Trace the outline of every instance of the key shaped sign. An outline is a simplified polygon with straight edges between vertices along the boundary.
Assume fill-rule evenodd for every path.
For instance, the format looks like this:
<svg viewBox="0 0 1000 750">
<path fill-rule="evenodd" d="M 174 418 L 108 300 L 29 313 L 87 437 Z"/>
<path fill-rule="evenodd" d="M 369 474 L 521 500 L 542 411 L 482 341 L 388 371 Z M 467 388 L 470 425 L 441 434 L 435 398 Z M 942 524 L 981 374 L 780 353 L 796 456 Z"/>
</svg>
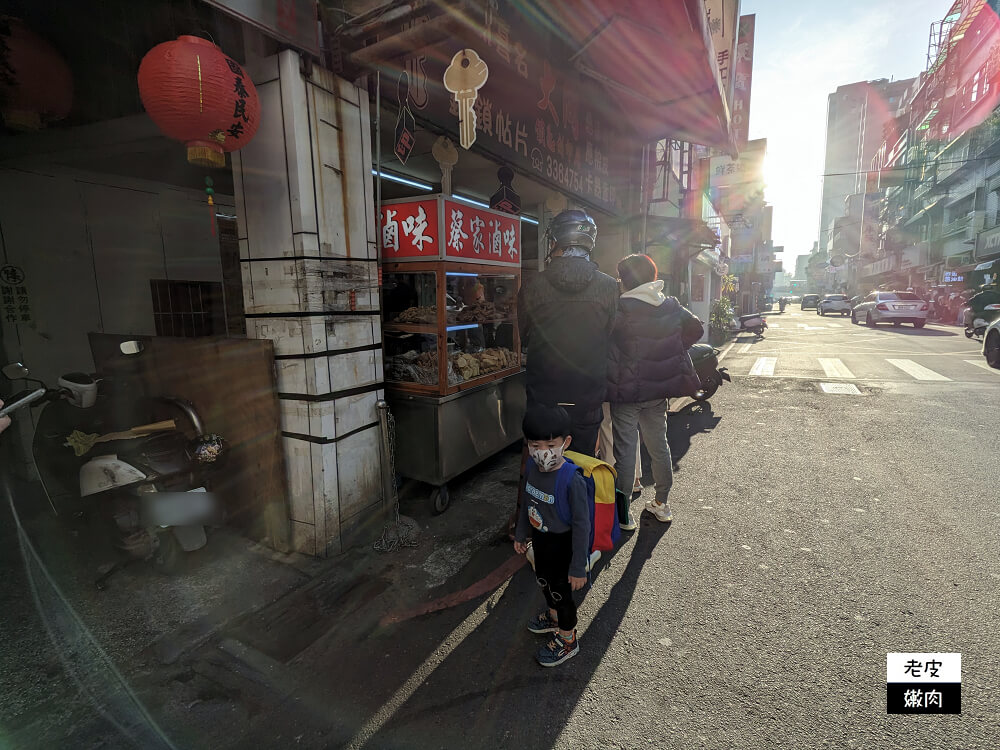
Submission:
<svg viewBox="0 0 1000 750">
<path fill-rule="evenodd" d="M 474 50 L 466 48 L 456 53 L 444 73 L 443 82 L 446 89 L 454 95 L 459 108 L 460 140 L 462 147 L 468 150 L 476 139 L 476 115 L 473 108 L 478 95 L 478 90 L 487 82 L 489 71 L 487 65 Z"/>
</svg>

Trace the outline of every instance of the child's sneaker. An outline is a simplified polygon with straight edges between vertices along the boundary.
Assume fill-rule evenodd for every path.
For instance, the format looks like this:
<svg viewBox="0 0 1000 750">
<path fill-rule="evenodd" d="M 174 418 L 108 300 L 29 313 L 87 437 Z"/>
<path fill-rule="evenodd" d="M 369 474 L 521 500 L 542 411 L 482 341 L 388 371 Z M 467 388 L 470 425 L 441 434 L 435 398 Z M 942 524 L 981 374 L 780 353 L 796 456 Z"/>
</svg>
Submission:
<svg viewBox="0 0 1000 750">
<path fill-rule="evenodd" d="M 550 615 L 547 610 L 540 613 L 529 622 L 528 629 L 531 633 L 542 634 L 553 633 L 558 631 L 558 624 Z"/>
<path fill-rule="evenodd" d="M 660 521 L 666 523 L 672 522 L 673 518 L 669 503 L 659 503 L 654 500 L 651 500 L 646 502 L 646 510 L 651 513 Z"/>
<path fill-rule="evenodd" d="M 579 644 L 574 630 L 574 637 L 572 642 L 568 642 L 557 632 L 551 641 L 540 649 L 536 656 L 539 663 L 544 667 L 554 667 L 566 661 L 579 653 Z"/>
<path fill-rule="evenodd" d="M 588 572 L 592 571 L 597 562 L 601 559 L 602 555 L 601 550 L 593 550 L 588 561 L 587 570 Z"/>
<path fill-rule="evenodd" d="M 529 564 L 534 571 L 535 568 L 535 556 L 533 546 L 531 542 L 528 542 L 527 547 L 526 553 L 526 558 Z"/>
<path fill-rule="evenodd" d="M 621 530 L 628 531 L 632 531 L 637 528 L 638 524 L 630 510 L 628 513 L 627 520 L 624 522 L 619 522 L 619 526 Z"/>
</svg>

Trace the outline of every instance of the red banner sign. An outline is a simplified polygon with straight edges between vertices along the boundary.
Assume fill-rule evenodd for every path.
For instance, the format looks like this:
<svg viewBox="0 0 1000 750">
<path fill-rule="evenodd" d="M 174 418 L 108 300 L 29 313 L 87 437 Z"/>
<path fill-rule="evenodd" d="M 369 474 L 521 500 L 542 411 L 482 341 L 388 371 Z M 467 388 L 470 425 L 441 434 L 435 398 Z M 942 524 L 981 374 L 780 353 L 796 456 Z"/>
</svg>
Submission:
<svg viewBox="0 0 1000 750">
<path fill-rule="evenodd" d="M 444 259 L 519 266 L 521 259 L 520 221 L 518 217 L 440 197 L 383 203 L 380 213 L 380 231 L 382 258 L 387 261 L 419 259 L 433 260 Z"/>
<path fill-rule="evenodd" d="M 448 258 L 476 261 L 501 262 L 520 265 L 520 220 L 515 217 L 445 199 L 444 203 L 445 253 Z"/>
<path fill-rule="evenodd" d="M 382 206 L 380 222 L 383 258 L 389 261 L 407 258 L 422 258 L 435 259 L 440 256 L 440 233 L 438 217 L 438 199 L 406 201 Z"/>
</svg>

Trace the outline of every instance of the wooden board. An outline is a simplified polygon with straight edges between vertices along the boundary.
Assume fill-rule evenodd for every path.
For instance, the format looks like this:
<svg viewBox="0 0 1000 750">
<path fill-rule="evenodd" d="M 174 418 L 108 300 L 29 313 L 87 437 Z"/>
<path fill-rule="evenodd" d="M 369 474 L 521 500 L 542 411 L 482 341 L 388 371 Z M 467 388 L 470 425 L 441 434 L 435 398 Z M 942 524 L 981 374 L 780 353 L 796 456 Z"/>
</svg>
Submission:
<svg viewBox="0 0 1000 750">
<path fill-rule="evenodd" d="M 288 491 L 280 433 L 279 406 L 275 383 L 273 343 L 269 340 L 212 337 L 191 338 L 147 337 L 91 333 L 89 337 L 98 374 L 112 374 L 135 381 L 136 391 L 148 396 L 175 396 L 192 402 L 203 421 L 206 432 L 222 434 L 229 447 L 229 456 L 217 479 L 215 488 L 225 502 L 227 523 L 238 527 L 253 538 L 267 541 L 282 553 L 290 550 Z M 142 353 L 130 357 L 120 354 L 119 345 L 124 340 L 142 340 L 144 347 Z M 153 418 L 168 418 L 159 411 Z M 179 415 L 178 426 L 188 421 Z"/>
</svg>

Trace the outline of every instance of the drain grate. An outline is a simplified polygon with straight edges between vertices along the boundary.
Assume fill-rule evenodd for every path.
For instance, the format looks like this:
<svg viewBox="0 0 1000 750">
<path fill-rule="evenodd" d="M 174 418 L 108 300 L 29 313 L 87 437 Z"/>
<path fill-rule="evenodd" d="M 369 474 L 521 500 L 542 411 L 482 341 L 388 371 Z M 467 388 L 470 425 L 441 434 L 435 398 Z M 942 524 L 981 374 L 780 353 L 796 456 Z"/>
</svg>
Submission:
<svg viewBox="0 0 1000 750">
<path fill-rule="evenodd" d="M 819 384 L 824 393 L 832 394 L 853 395 L 861 395 L 860 390 L 854 384 L 846 383 L 824 383 Z"/>
</svg>

